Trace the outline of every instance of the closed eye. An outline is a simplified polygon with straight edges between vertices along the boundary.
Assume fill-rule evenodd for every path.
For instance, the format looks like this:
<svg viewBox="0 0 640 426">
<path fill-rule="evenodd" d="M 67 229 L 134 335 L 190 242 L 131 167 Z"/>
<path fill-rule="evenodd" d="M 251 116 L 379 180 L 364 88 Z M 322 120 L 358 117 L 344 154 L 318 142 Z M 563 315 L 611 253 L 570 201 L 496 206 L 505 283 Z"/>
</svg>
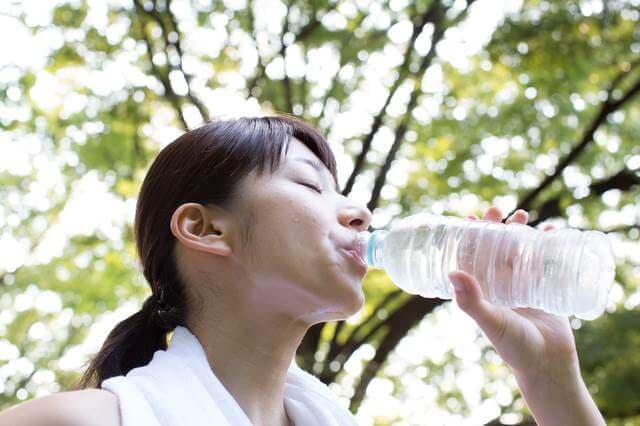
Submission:
<svg viewBox="0 0 640 426">
<path fill-rule="evenodd" d="M 314 190 L 319 193 L 322 193 L 322 191 L 317 187 L 313 185 L 301 182 L 298 183 L 302 185 L 313 189 Z"/>
</svg>

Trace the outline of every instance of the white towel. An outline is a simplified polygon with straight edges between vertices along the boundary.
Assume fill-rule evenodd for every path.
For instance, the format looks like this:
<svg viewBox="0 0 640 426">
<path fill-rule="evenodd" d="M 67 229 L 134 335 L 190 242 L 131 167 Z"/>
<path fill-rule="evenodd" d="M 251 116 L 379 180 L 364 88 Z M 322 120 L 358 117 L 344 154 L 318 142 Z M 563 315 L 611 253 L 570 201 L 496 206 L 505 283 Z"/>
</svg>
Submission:
<svg viewBox="0 0 640 426">
<path fill-rule="evenodd" d="M 125 375 L 112 377 L 103 381 L 100 386 L 118 395 L 123 426 L 209 426 L 213 425 L 250 426 L 251 422 L 233 397 L 215 375 L 207 361 L 206 355 L 199 341 L 186 327 L 178 326 L 173 332 L 167 350 L 157 350 L 148 364 L 131 370 Z M 314 426 L 333 426 L 356 425 L 355 417 L 345 408 L 341 406 L 337 398 L 326 385 L 314 376 L 299 368 L 294 359 L 287 372 L 284 393 L 284 403 L 287 414 L 295 425 Z"/>
</svg>

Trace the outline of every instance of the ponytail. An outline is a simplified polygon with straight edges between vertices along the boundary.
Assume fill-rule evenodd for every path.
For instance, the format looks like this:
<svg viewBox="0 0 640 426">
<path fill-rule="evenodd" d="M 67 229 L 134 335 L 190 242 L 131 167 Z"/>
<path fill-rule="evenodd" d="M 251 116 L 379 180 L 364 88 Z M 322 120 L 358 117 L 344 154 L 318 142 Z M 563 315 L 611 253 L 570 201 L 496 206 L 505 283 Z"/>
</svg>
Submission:
<svg viewBox="0 0 640 426">
<path fill-rule="evenodd" d="M 117 324 L 109 334 L 99 351 L 93 358 L 81 378 L 74 386 L 74 390 L 90 388 L 99 388 L 103 380 L 116 376 L 124 375 L 132 369 L 148 364 L 157 350 L 166 350 L 168 345 L 167 338 L 167 333 L 172 331 L 178 325 L 183 324 L 183 311 L 176 307 L 168 307 L 164 298 L 164 287 L 161 287 L 159 296 L 152 294 L 148 297 L 139 311 Z"/>
</svg>

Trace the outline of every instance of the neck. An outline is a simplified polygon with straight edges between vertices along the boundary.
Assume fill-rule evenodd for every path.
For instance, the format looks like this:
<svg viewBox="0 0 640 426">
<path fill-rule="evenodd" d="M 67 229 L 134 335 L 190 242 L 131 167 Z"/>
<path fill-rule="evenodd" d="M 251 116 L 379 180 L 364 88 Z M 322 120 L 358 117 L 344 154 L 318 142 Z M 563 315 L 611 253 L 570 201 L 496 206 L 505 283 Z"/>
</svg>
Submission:
<svg viewBox="0 0 640 426">
<path fill-rule="evenodd" d="M 214 318 L 201 317 L 190 329 L 202 345 L 211 368 L 254 425 L 290 425 L 284 405 L 284 389 L 287 372 L 296 351 L 309 325 L 286 316 L 267 315 L 263 312 L 216 311 L 212 309 Z"/>
</svg>

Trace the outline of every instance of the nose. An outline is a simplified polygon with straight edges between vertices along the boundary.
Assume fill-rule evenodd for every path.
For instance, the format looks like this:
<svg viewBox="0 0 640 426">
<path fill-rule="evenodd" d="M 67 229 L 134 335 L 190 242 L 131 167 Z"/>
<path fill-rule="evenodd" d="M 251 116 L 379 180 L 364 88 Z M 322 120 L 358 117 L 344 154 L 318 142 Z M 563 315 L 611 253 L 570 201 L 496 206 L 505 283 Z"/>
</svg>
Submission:
<svg viewBox="0 0 640 426">
<path fill-rule="evenodd" d="M 340 213 L 339 221 L 344 226 L 356 229 L 359 232 L 367 230 L 372 218 L 372 213 L 367 207 L 352 204 L 352 205 L 345 207 Z"/>
</svg>

